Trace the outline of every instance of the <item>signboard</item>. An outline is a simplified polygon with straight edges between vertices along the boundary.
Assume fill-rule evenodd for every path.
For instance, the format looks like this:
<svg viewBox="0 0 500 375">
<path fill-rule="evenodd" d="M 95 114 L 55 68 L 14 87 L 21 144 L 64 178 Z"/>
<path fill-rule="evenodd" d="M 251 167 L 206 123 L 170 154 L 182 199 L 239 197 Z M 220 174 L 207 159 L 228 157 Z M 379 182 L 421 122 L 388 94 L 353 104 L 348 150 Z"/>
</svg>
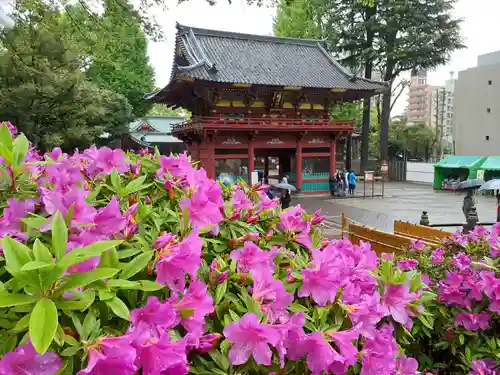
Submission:
<svg viewBox="0 0 500 375">
<path fill-rule="evenodd" d="M 364 177 L 365 181 L 373 181 L 374 179 L 374 175 L 375 175 L 374 171 L 365 171 L 364 173 Z"/>
<path fill-rule="evenodd" d="M 484 180 L 484 172 L 486 171 L 482 170 L 478 170 L 477 173 L 477 179 L 481 179 Z"/>
<path fill-rule="evenodd" d="M 388 172 L 389 168 L 387 162 L 385 161 L 383 161 L 381 166 L 381 170 L 384 174 Z"/>
</svg>

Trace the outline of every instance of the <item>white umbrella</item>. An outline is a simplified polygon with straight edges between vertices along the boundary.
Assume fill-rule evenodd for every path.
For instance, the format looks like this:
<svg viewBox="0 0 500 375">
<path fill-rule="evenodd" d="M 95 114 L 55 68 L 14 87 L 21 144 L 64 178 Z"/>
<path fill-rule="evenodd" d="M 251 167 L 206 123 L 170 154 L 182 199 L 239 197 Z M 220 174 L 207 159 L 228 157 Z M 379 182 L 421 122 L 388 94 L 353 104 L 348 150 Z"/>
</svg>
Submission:
<svg viewBox="0 0 500 375">
<path fill-rule="evenodd" d="M 500 190 L 500 179 L 493 179 L 488 181 L 480 187 L 479 192 L 483 191 L 496 190 Z"/>
</svg>

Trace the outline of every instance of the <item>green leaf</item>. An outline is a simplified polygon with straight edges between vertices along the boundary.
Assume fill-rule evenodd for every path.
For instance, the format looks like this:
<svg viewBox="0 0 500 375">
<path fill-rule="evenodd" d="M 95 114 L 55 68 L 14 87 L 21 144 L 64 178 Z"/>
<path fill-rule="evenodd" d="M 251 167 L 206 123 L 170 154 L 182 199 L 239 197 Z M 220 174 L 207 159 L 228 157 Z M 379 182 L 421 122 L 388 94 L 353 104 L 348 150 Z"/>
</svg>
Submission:
<svg viewBox="0 0 500 375">
<path fill-rule="evenodd" d="M 36 262 L 37 261 L 51 263 L 53 262 L 53 257 L 48 248 L 38 239 L 36 239 L 33 246 L 33 250 Z"/>
<path fill-rule="evenodd" d="M 37 300 L 35 297 L 29 296 L 25 294 L 10 294 L 5 292 L 1 292 L 0 295 L 0 308 L 7 307 L 27 305 L 31 304 L 36 302 Z"/>
<path fill-rule="evenodd" d="M 52 300 L 45 298 L 41 298 L 35 306 L 32 312 L 29 325 L 29 335 L 32 343 L 35 349 L 38 353 L 43 354 L 46 352 L 53 340 L 58 326 L 58 312 L 56 306 Z"/>
<path fill-rule="evenodd" d="M 41 269 L 46 268 L 50 268 L 56 266 L 52 263 L 49 263 L 41 261 L 33 261 L 26 263 L 21 269 L 21 271 L 28 271 Z"/>
<path fill-rule="evenodd" d="M 20 272 L 22 267 L 27 263 L 31 261 L 30 253 L 31 251 L 27 246 L 14 240 L 8 236 L 6 236 L 3 241 L 3 251 L 7 268 L 9 269 L 9 272 Z"/>
<path fill-rule="evenodd" d="M 140 289 L 141 287 L 140 283 L 135 281 L 131 281 L 122 279 L 111 279 L 113 280 L 108 280 L 108 286 L 112 288 L 129 289 Z"/>
<path fill-rule="evenodd" d="M 151 281 L 147 280 L 142 280 L 138 282 L 141 284 L 141 290 L 148 292 L 156 291 L 160 290 L 164 288 L 164 286 L 156 282 Z"/>
<path fill-rule="evenodd" d="M 3 121 L 0 127 L 0 144 L 4 145 L 7 150 L 12 150 L 13 146 L 13 138 L 11 133 L 7 126 Z"/>
<path fill-rule="evenodd" d="M 124 190 L 124 194 L 122 195 L 126 195 L 134 193 L 145 188 L 144 183 L 147 177 L 148 176 L 144 175 L 140 177 L 133 180 L 128 183 Z"/>
<path fill-rule="evenodd" d="M 219 284 L 216 289 L 215 296 L 215 303 L 218 304 L 221 302 L 225 295 L 227 290 L 227 280 L 225 280 L 225 281 Z"/>
<path fill-rule="evenodd" d="M 69 357 L 74 356 L 77 352 L 81 350 L 81 348 L 77 346 L 72 346 L 63 350 L 60 354 L 61 356 L 65 357 Z"/>
<path fill-rule="evenodd" d="M 194 308 L 182 308 L 184 309 L 180 309 L 179 311 L 183 320 L 185 320 L 192 316 L 194 314 L 195 310 Z"/>
<path fill-rule="evenodd" d="M 110 300 L 116 296 L 116 293 L 109 290 L 99 290 L 99 299 L 102 301 Z"/>
<path fill-rule="evenodd" d="M 124 267 L 120 275 L 120 279 L 128 279 L 141 271 L 145 269 L 152 257 L 154 252 L 152 251 L 147 251 L 142 254 L 137 256 Z"/>
<path fill-rule="evenodd" d="M 122 300 L 117 297 L 113 298 L 105 301 L 105 302 L 115 314 L 123 319 L 130 321 L 130 312 L 128 308 Z"/>
<path fill-rule="evenodd" d="M 31 313 L 29 313 L 22 317 L 18 322 L 17 320 L 17 322 L 13 329 L 13 331 L 18 332 L 22 332 L 28 329 L 29 327 L 29 323 L 31 315 Z"/>
<path fill-rule="evenodd" d="M 54 255 L 58 261 L 62 259 L 66 251 L 68 235 L 65 221 L 61 213 L 57 211 L 52 220 L 52 251 Z"/>
<path fill-rule="evenodd" d="M 59 295 L 66 291 L 86 286 L 87 285 L 98 280 L 110 278 L 117 274 L 120 270 L 116 269 L 98 268 L 91 271 L 80 273 L 76 273 L 65 276 L 63 284 L 58 287 L 56 291 Z"/>
<path fill-rule="evenodd" d="M 123 242 L 119 240 L 111 240 L 107 241 L 102 241 L 93 243 L 87 247 L 75 249 L 68 253 L 58 262 L 58 266 L 65 270 L 73 265 L 81 263 L 91 258 L 99 256 L 104 252 L 109 249 L 119 245 Z"/>
<path fill-rule="evenodd" d="M 82 330 L 81 334 L 84 340 L 87 340 L 90 336 L 93 331 L 98 328 L 98 322 L 95 311 L 91 308 L 90 310 L 86 315 L 83 323 Z"/>
<path fill-rule="evenodd" d="M 16 138 L 13 143 L 13 164 L 17 167 L 21 166 L 24 160 L 29 149 L 29 143 L 28 139 L 23 135 L 25 134 L 22 134 L 17 137 Z"/>
<path fill-rule="evenodd" d="M 111 182 L 114 189 L 117 194 L 120 190 L 121 186 L 121 179 L 119 174 L 116 169 L 113 169 L 113 170 L 110 176 Z"/>
<path fill-rule="evenodd" d="M 95 291 L 78 292 L 74 291 L 71 293 L 78 298 L 73 299 L 61 300 L 56 301 L 56 305 L 58 309 L 71 311 L 72 310 L 84 311 L 94 302 L 95 298 Z"/>
</svg>

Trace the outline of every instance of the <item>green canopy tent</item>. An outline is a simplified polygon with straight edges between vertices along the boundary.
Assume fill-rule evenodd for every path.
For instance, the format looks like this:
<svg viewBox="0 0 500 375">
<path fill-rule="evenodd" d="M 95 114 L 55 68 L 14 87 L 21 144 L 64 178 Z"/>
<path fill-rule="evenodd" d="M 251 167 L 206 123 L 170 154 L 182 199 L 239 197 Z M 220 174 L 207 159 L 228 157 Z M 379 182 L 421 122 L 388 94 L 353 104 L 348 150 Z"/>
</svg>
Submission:
<svg viewBox="0 0 500 375">
<path fill-rule="evenodd" d="M 486 158 L 486 160 L 481 165 L 478 171 L 478 178 L 482 178 L 486 181 L 496 178 L 500 178 L 500 156 L 491 156 Z"/>
<path fill-rule="evenodd" d="M 475 156 L 464 156 L 448 155 L 434 165 L 434 189 L 442 189 L 443 182 L 451 175 L 457 176 L 462 181 L 468 179 L 477 178 L 477 172 L 486 159 L 485 157 Z"/>
</svg>

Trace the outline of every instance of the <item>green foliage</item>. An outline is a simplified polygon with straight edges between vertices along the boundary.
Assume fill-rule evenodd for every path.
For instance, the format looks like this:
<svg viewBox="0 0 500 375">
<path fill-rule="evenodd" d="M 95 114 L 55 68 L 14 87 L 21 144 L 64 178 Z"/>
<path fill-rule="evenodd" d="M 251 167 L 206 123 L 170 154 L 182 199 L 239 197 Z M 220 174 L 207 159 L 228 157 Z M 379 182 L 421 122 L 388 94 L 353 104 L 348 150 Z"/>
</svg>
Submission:
<svg viewBox="0 0 500 375">
<path fill-rule="evenodd" d="M 95 142 L 104 133 L 109 133 L 116 137 L 126 131 L 125 124 L 131 120 L 131 108 L 124 97 L 111 91 L 103 89 L 86 79 L 82 58 L 64 42 L 64 29 L 59 27 L 59 13 L 51 8 L 30 4 L 31 13 L 18 4 L 15 15 L 16 26 L 2 35 L 1 42 L 5 49 L 4 53 L 0 56 L 0 84 L 3 88 L 0 94 L 0 118 L 10 120 L 29 137 L 34 144 L 42 150 L 61 145 L 69 149 L 76 147 L 83 148 Z"/>
<path fill-rule="evenodd" d="M 187 116 L 187 118 L 191 118 L 191 113 L 181 108 L 179 108 L 173 109 L 173 108 L 163 104 L 154 104 L 148 112 L 147 115 L 150 116 Z"/>
<path fill-rule="evenodd" d="M 408 159 L 421 159 L 427 161 L 432 155 L 436 139 L 436 134 L 434 129 L 423 124 L 409 125 L 403 121 L 389 123 L 389 156 L 393 157 L 397 156 L 402 157 L 404 153 Z M 373 155 L 378 155 L 379 145 L 379 127 L 376 123 L 370 136 L 370 153 Z"/>
<path fill-rule="evenodd" d="M 99 25 L 83 32 L 94 33 L 93 39 L 99 41 L 92 48 L 90 67 L 87 72 L 87 76 L 101 87 L 120 94 L 126 98 L 132 107 L 134 117 L 144 116 L 151 107 L 151 103 L 144 100 L 144 95 L 154 89 L 154 72 L 149 62 L 147 51 L 147 40 L 139 22 L 137 14 L 133 9 L 131 4 L 127 1 L 105 0 L 105 13 L 100 17 Z"/>
</svg>

